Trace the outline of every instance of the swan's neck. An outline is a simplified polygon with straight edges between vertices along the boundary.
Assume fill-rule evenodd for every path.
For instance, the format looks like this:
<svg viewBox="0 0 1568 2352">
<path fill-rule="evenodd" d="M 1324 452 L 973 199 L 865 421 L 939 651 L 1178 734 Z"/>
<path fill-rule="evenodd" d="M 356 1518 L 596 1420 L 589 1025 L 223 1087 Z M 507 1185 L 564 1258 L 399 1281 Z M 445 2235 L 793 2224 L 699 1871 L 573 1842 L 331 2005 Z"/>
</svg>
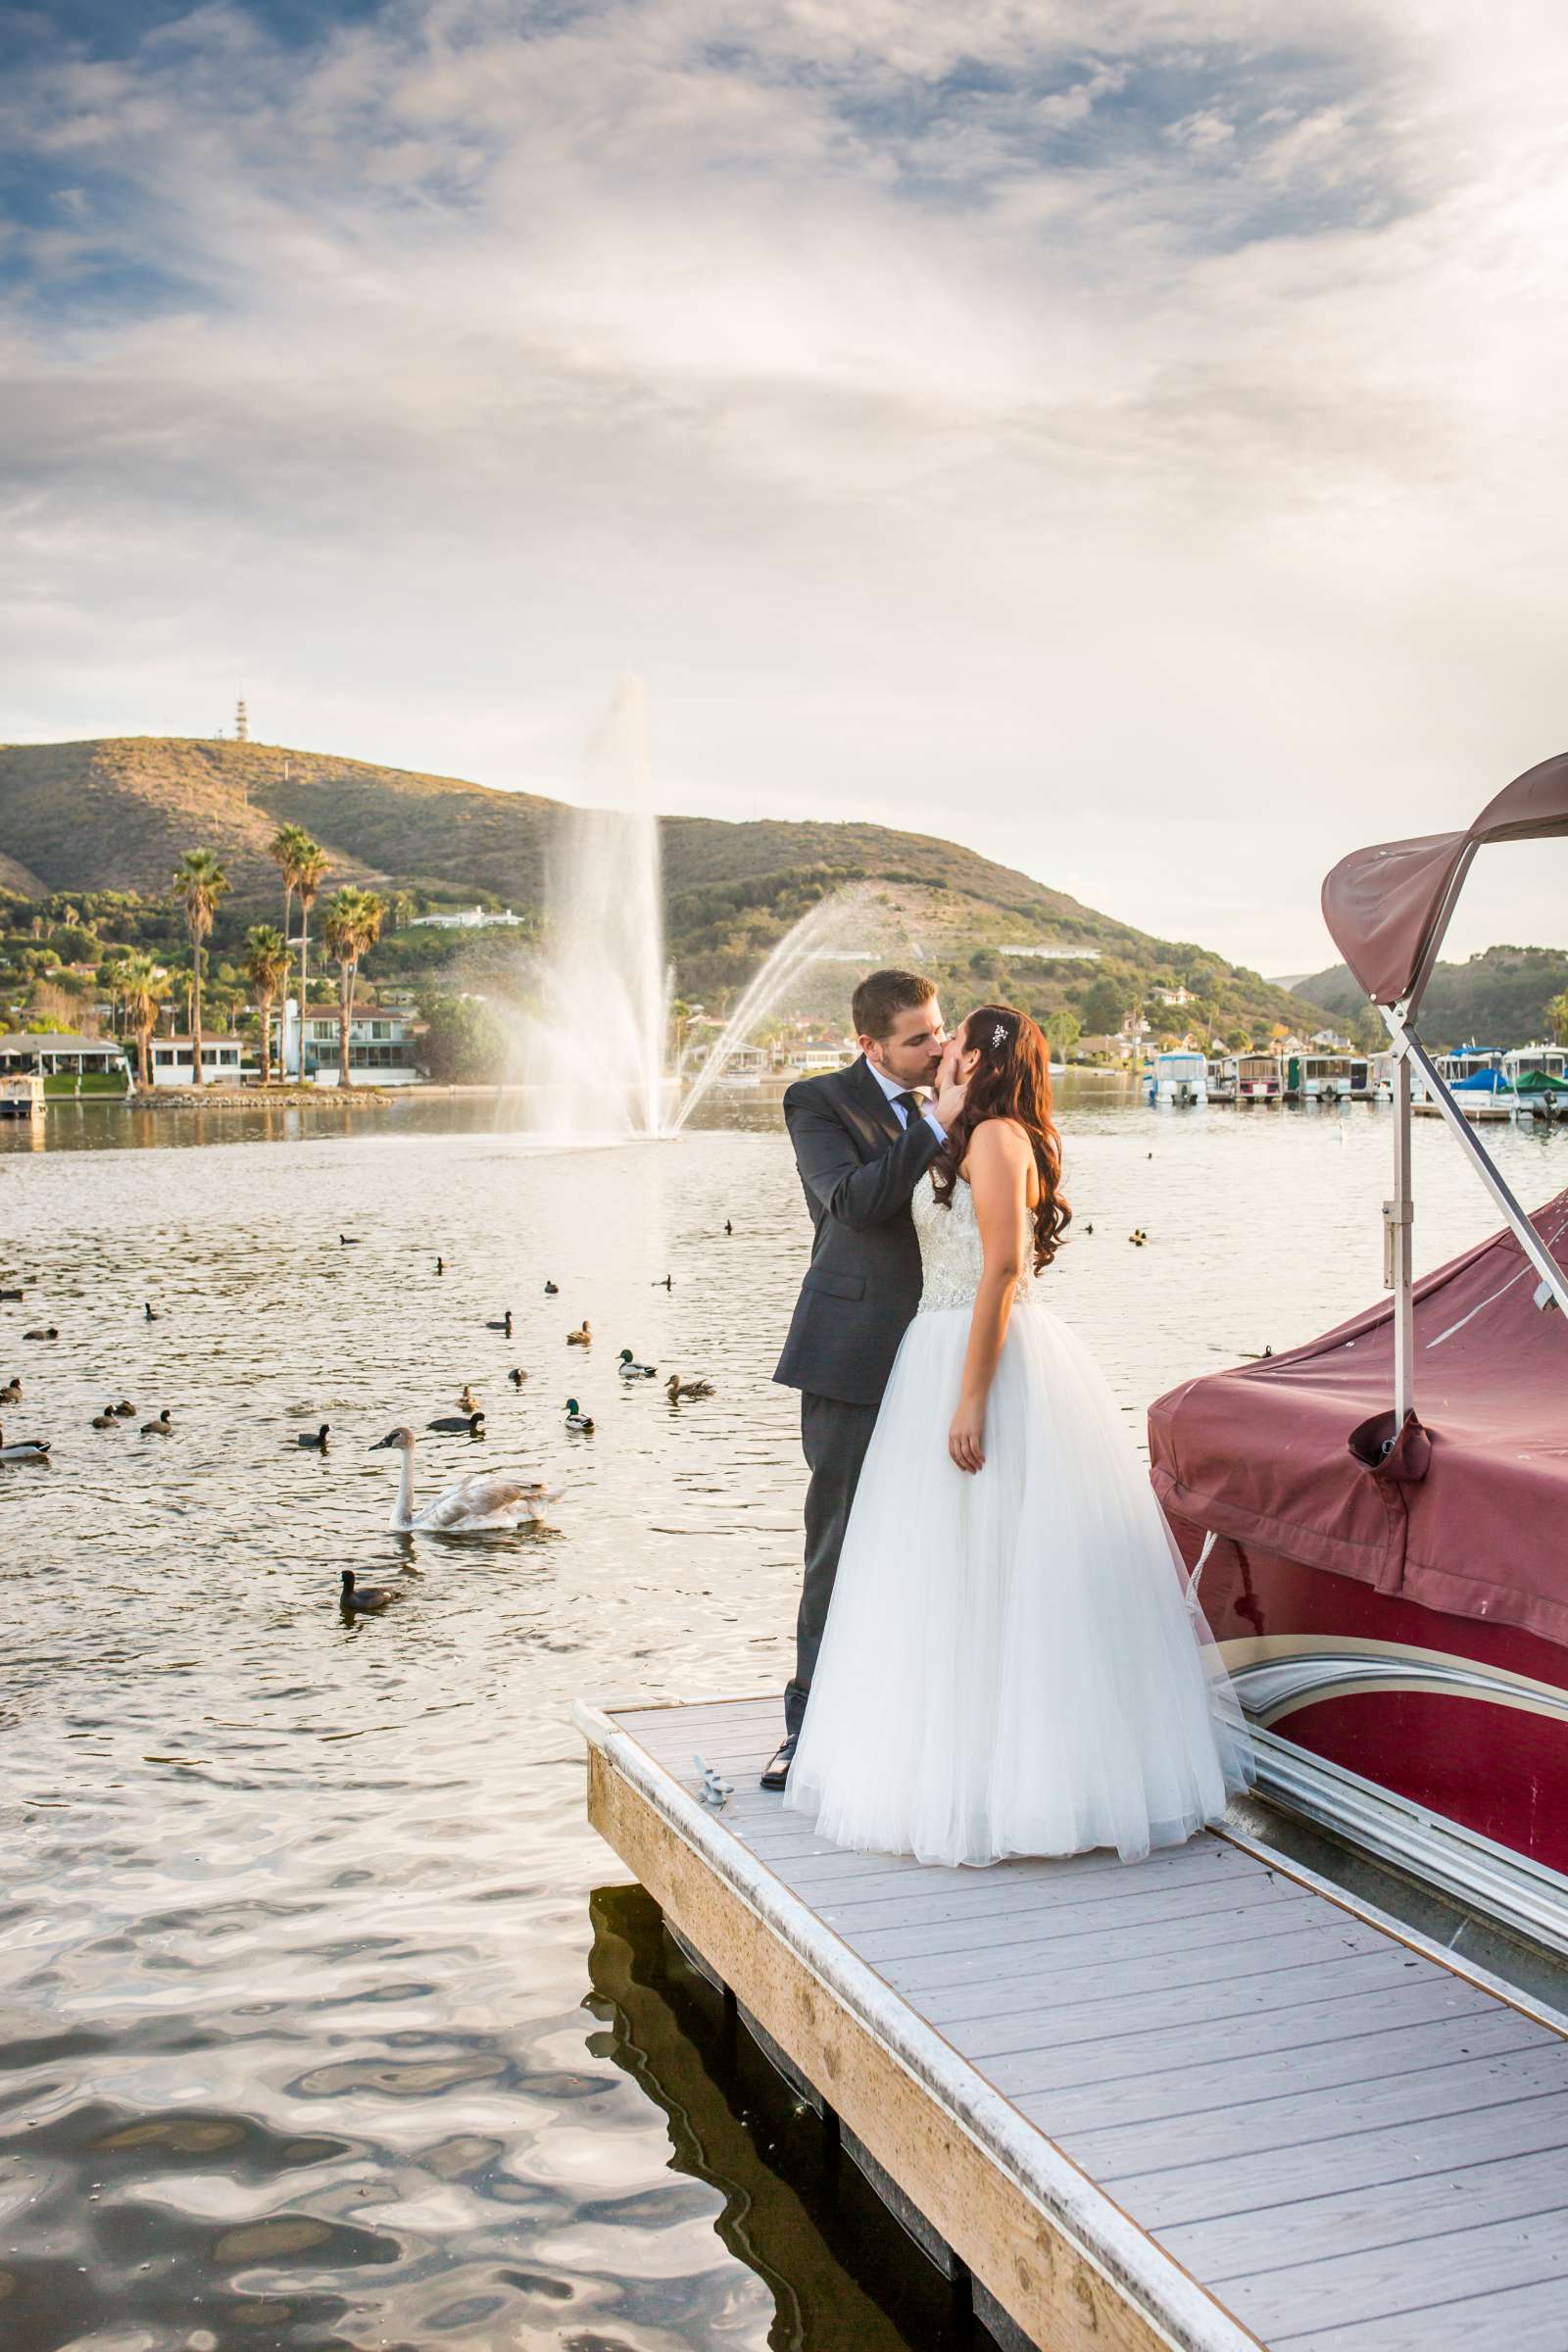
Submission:
<svg viewBox="0 0 1568 2352">
<path fill-rule="evenodd" d="M 406 1531 L 412 1526 L 414 1495 L 414 1449 L 411 1446 L 402 1454 L 399 1490 L 391 1520 L 391 1528 L 396 1531 Z"/>
</svg>

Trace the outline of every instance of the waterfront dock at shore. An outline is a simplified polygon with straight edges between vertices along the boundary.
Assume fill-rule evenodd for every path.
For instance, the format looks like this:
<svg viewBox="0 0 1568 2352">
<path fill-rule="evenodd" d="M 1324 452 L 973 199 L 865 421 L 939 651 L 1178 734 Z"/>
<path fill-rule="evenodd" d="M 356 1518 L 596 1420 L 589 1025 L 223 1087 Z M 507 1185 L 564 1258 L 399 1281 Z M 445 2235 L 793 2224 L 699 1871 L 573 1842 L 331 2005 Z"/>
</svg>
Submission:
<svg viewBox="0 0 1568 2352">
<path fill-rule="evenodd" d="M 575 1712 L 588 1746 L 588 1817 L 657 1902 L 686 1956 L 725 1989 L 746 2025 L 1004 2346 L 1064 2352 L 1560 2352 L 1568 2251 L 1568 2044 L 1559 2016 L 1269 1848 L 1227 1829 L 1127 1867 L 1105 1852 L 950 1871 L 832 1848 L 757 1783 L 781 1731 L 780 1702 L 768 1697 Z"/>
</svg>

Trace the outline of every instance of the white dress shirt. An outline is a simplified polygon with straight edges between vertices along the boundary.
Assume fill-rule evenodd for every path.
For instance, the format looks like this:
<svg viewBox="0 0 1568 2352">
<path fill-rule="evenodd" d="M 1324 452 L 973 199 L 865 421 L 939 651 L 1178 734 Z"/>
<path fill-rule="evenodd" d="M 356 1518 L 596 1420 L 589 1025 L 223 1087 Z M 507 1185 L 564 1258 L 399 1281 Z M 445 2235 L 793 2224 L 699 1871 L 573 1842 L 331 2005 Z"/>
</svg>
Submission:
<svg viewBox="0 0 1568 2352">
<path fill-rule="evenodd" d="M 897 1098 L 906 1092 L 915 1091 L 885 1071 L 867 1058 L 867 1067 L 889 1102 L 902 1127 L 907 1128 L 908 1114 L 906 1107 Z M 942 1142 L 947 1142 L 947 1132 L 937 1118 L 931 1102 L 928 1098 L 922 1104 L 922 1113 Z"/>
</svg>

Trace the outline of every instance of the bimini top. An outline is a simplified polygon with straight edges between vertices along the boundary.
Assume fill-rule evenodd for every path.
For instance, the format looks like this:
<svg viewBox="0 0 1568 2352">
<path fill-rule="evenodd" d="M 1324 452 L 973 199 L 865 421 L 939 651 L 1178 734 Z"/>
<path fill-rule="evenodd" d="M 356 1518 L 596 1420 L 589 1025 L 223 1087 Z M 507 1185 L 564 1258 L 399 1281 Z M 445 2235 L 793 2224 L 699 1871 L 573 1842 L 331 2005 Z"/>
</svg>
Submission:
<svg viewBox="0 0 1568 2352">
<path fill-rule="evenodd" d="M 1423 1426 L 1412 1415 L 1396 1438 L 1387 1401 L 1393 1390 L 1393 1299 L 1388 1299 L 1297 1350 L 1178 1386 L 1151 1407 L 1149 1428 L 1154 1492 L 1175 1518 L 1456 1615 L 1502 1622 L 1568 1644 L 1568 1416 L 1563 1403 L 1568 1362 L 1568 1317 L 1535 1309 L 1538 1275 L 1507 1228 L 1425 1278 L 1414 1290 L 1414 1342 Z M 1532 1221 L 1547 1251 L 1568 1271 L 1568 1189 L 1538 1210 Z"/>
<path fill-rule="evenodd" d="M 1568 833 L 1568 756 L 1550 758 L 1517 777 L 1487 806 L 1468 829 L 1378 845 L 1352 853 L 1334 867 L 1322 886 L 1322 907 L 1327 926 L 1355 979 L 1373 1002 L 1392 1005 L 1408 998 L 1439 950 L 1469 861 L 1481 845 Z"/>
</svg>

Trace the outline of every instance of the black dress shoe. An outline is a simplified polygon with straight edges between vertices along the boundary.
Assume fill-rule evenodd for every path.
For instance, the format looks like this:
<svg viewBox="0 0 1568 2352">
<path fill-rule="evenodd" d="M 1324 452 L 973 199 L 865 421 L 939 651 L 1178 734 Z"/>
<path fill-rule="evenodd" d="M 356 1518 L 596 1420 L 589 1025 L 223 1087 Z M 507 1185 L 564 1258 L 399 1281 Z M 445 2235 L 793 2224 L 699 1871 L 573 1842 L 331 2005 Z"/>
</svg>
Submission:
<svg viewBox="0 0 1568 2352">
<path fill-rule="evenodd" d="M 760 1787 L 765 1790 L 782 1791 L 786 1787 L 788 1771 L 795 1755 L 798 1735 L 790 1734 L 784 1740 L 760 1776 Z"/>
</svg>

